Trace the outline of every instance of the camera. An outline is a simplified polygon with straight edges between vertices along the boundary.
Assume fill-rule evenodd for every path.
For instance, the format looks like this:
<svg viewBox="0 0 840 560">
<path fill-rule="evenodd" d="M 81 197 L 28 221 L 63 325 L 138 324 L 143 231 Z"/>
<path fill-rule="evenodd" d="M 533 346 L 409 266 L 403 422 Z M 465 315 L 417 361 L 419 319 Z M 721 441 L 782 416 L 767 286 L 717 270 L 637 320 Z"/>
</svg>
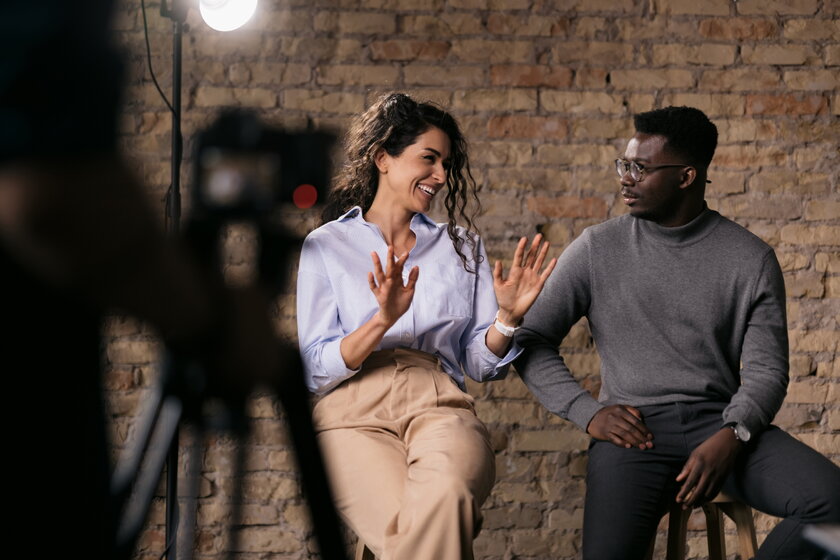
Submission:
<svg viewBox="0 0 840 560">
<path fill-rule="evenodd" d="M 204 216 L 222 220 L 259 218 L 266 215 L 279 205 L 289 203 L 300 209 L 309 208 L 325 199 L 331 175 L 330 153 L 336 139 L 332 133 L 316 131 L 290 133 L 263 123 L 253 111 L 242 109 L 229 109 L 222 112 L 215 122 L 196 136 L 194 154 L 193 211 Z"/>
</svg>

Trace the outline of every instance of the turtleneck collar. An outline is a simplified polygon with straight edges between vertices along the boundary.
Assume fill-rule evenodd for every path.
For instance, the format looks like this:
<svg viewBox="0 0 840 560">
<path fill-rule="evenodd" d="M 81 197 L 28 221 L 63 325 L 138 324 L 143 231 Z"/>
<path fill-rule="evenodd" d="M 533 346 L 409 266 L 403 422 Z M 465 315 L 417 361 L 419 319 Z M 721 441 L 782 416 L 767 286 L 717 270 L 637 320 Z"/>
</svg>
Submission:
<svg viewBox="0 0 840 560">
<path fill-rule="evenodd" d="M 704 202 L 704 207 L 700 214 L 688 223 L 682 226 L 670 227 L 661 226 L 652 221 L 639 218 L 634 218 L 637 226 L 643 234 L 659 242 L 670 245 L 683 245 L 696 243 L 704 238 L 713 231 L 720 221 L 720 213 L 710 209 Z"/>
</svg>

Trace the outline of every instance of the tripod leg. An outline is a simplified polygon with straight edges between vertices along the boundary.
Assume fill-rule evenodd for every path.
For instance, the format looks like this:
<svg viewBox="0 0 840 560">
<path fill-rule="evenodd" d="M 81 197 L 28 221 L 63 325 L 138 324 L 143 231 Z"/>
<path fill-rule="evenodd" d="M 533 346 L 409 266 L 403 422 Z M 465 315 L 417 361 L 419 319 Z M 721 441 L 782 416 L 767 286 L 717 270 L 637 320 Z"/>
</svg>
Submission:
<svg viewBox="0 0 840 560">
<path fill-rule="evenodd" d="M 286 412 L 293 443 L 301 476 L 303 490 L 309 506 L 321 557 L 327 560 L 346 560 L 346 549 L 321 453 L 312 421 L 309 403 L 309 394 L 303 382 L 303 370 L 299 355 L 295 352 L 290 352 L 290 364 L 283 377 L 283 382 L 277 391 L 279 399 Z"/>
<path fill-rule="evenodd" d="M 147 451 L 147 458 L 138 474 L 135 489 L 135 498 L 127 501 L 118 529 L 117 538 L 117 558 L 130 559 L 134 553 L 134 549 L 147 516 L 155 490 L 174 436 L 177 430 L 182 411 L 181 403 L 177 398 L 170 396 L 165 399 L 160 409 L 160 413 L 156 419 L 154 439 Z"/>
</svg>

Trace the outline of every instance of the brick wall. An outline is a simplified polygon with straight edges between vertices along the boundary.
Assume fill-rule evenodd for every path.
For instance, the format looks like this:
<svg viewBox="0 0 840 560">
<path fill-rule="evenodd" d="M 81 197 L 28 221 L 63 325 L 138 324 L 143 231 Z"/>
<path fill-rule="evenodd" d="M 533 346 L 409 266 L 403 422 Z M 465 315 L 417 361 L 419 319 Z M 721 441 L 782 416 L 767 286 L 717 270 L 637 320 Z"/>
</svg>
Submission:
<svg viewBox="0 0 840 560">
<path fill-rule="evenodd" d="M 189 157 L 190 135 L 210 121 L 222 105 L 254 106 L 272 123 L 295 129 L 308 121 L 340 129 L 379 92 L 398 89 L 440 102 L 451 109 L 466 129 L 485 213 L 480 224 L 491 258 L 509 259 L 518 236 L 543 231 L 559 253 L 583 228 L 623 212 L 611 163 L 632 133 L 631 114 L 667 104 L 689 104 L 705 110 L 720 128 L 720 144 L 710 172 L 709 204 L 763 238 L 776 249 L 786 277 L 791 341 L 791 386 L 776 422 L 840 464 L 840 95 L 840 2 L 833 0 L 302 0 L 263 1 L 245 29 L 224 35 L 208 29 L 192 9 L 184 42 L 183 127 Z M 475 546 L 480 558 L 579 558 L 586 436 L 567 423 L 547 414 L 513 374 L 507 381 L 468 387 L 478 398 L 478 414 L 490 427 L 497 452 L 498 481 L 485 507 L 485 527 Z M 291 452 L 269 397 L 251 403 L 254 426 L 246 477 L 242 559 L 314 558 L 309 521 L 298 490 Z M 123 0 L 115 25 L 127 53 L 129 76 L 120 143 L 148 185 L 149 195 L 160 206 L 169 178 L 169 117 L 147 74 L 139 1 Z M 158 375 L 158 344 L 148 327 L 115 316 L 107 329 L 108 392 L 113 411 L 114 441 L 121 447 L 131 438 L 143 402 Z M 231 490 L 231 440 L 215 437 L 201 470 L 198 558 L 217 558 L 225 546 L 222 529 Z M 577 325 L 561 348 L 585 386 L 597 391 L 599 362 L 585 325 Z M 148 9 L 153 65 L 168 94 L 171 75 L 171 25 L 151 2 Z M 156 558 L 163 549 L 163 503 L 157 502 L 138 557 Z M 249 231 L 236 229 L 227 236 L 232 251 L 226 266 L 232 275 L 248 266 Z M 294 296 L 279 297 L 275 312 L 279 333 L 294 337 Z M 315 216 L 287 213 L 287 223 L 303 234 L 315 225 Z M 705 558 L 703 533 L 690 533 L 690 558 Z M 761 539 L 776 521 L 758 515 Z M 698 516 L 689 527 L 703 528 Z"/>
</svg>

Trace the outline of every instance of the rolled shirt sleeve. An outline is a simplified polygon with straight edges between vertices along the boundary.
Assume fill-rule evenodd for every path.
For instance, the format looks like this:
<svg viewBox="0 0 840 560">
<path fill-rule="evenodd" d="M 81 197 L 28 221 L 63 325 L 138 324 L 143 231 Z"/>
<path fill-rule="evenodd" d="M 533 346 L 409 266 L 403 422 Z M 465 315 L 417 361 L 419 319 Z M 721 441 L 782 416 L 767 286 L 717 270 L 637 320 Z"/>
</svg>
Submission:
<svg viewBox="0 0 840 560">
<path fill-rule="evenodd" d="M 325 393 L 360 370 L 347 368 L 340 351 L 340 344 L 346 334 L 340 324 L 336 296 L 314 239 L 307 239 L 303 246 L 297 280 L 297 317 L 300 349 L 303 357 L 307 386 L 314 393 Z"/>
<path fill-rule="evenodd" d="M 492 274 L 485 248 L 483 242 L 479 239 L 479 253 L 481 261 L 478 265 L 478 273 L 475 277 L 473 312 L 472 318 L 462 337 L 461 344 L 463 351 L 461 358 L 465 371 L 473 379 L 479 382 L 502 379 L 507 375 L 510 365 L 523 351 L 514 338 L 508 351 L 504 357 L 500 358 L 487 347 L 486 340 L 487 329 L 494 323 L 498 305 L 495 297 Z"/>
</svg>

